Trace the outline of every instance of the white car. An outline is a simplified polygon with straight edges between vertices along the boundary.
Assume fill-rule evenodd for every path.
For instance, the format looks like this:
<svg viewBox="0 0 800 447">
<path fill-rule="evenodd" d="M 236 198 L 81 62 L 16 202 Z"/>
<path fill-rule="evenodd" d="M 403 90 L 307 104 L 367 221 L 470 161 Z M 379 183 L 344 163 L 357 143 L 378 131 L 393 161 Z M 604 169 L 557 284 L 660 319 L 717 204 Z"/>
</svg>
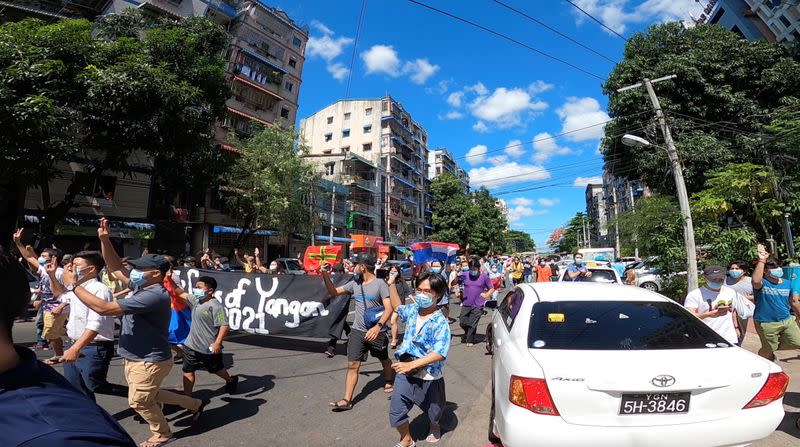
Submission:
<svg viewBox="0 0 800 447">
<path fill-rule="evenodd" d="M 778 365 L 728 343 L 694 315 L 666 297 L 639 288 L 614 285 L 578 283 L 538 283 L 520 285 L 492 306 L 497 306 L 486 337 L 492 356 L 492 400 L 488 440 L 510 447 L 544 446 L 609 447 L 642 446 L 699 447 L 748 445 L 771 434 L 785 416 L 782 402 L 789 378 Z"/>
<path fill-rule="evenodd" d="M 586 267 L 593 274 L 589 277 L 583 277 L 575 282 L 589 282 L 600 283 L 619 284 L 623 284 L 623 282 L 616 270 L 610 267 L 595 266 L 597 267 Z M 560 270 L 558 282 L 573 282 L 572 280 L 567 277 L 567 269 L 566 267 Z"/>
</svg>

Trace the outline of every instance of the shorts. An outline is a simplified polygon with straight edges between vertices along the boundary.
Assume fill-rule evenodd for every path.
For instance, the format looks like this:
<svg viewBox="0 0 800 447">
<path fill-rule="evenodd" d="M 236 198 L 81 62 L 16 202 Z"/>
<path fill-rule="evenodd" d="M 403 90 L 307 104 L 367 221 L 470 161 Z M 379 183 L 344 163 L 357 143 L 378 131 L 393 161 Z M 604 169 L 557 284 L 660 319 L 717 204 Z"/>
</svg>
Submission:
<svg viewBox="0 0 800 447">
<path fill-rule="evenodd" d="M 66 312 L 56 315 L 49 311 L 45 311 L 43 314 L 44 326 L 42 333 L 42 337 L 46 340 L 54 340 L 67 335 L 65 325 L 67 318 Z"/>
<path fill-rule="evenodd" d="M 773 352 L 777 350 L 781 344 L 787 345 L 791 345 L 795 347 L 800 347 L 800 329 L 794 316 L 791 316 L 783 321 L 775 322 L 761 322 L 755 321 L 755 326 L 761 342 L 762 348 L 768 348 Z"/>
<path fill-rule="evenodd" d="M 427 415 L 430 421 L 434 423 L 439 423 L 446 402 L 443 378 L 432 380 L 425 380 L 412 376 L 410 377 L 404 374 L 396 374 L 394 384 L 394 389 L 391 399 L 389 413 L 390 423 L 393 428 L 400 426 L 408 421 L 408 414 L 414 405 L 419 406 Z"/>
<path fill-rule="evenodd" d="M 388 340 L 385 331 L 381 331 L 376 339 L 368 342 L 364 338 L 367 333 L 353 329 L 349 336 L 347 346 L 347 355 L 348 361 L 358 361 L 363 362 L 367 360 L 367 353 L 379 360 L 384 360 L 388 359 Z"/>
<path fill-rule="evenodd" d="M 222 353 L 215 354 L 201 353 L 190 348 L 184 346 L 183 353 L 184 358 L 182 368 L 183 372 L 189 373 L 204 369 L 211 373 L 216 373 L 224 368 Z"/>
</svg>

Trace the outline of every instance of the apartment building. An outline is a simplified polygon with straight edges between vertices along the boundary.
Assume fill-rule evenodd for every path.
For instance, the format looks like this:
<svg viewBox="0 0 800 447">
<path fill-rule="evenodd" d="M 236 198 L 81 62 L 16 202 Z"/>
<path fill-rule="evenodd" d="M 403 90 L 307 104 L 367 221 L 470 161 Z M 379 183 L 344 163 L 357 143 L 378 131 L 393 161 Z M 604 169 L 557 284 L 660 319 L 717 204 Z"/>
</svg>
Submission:
<svg viewBox="0 0 800 447">
<path fill-rule="evenodd" d="M 301 121 L 300 126 L 301 139 L 309 151 L 308 159 L 317 166 L 323 178 L 341 183 L 350 188 L 348 203 L 351 215 L 348 219 L 353 233 L 380 235 L 388 243 L 405 244 L 425 238 L 431 232 L 430 185 L 428 166 L 429 152 L 427 148 L 428 138 L 424 128 L 391 96 L 377 99 L 358 99 L 337 101 Z"/>
<path fill-rule="evenodd" d="M 602 184 L 587 184 L 585 192 L 586 211 L 589 221 L 589 245 L 593 247 L 606 247 L 608 244 L 608 235 L 606 207 L 604 189 Z"/>
<path fill-rule="evenodd" d="M 45 21 L 65 19 L 87 19 L 92 20 L 100 14 L 110 0 L 0 0 L 0 23 L 17 21 L 30 17 L 37 18 Z"/>
<path fill-rule="evenodd" d="M 428 177 L 432 180 L 438 176 L 446 172 L 450 173 L 460 180 L 465 192 L 469 192 L 470 187 L 469 184 L 470 179 L 466 171 L 460 167 L 458 165 L 450 151 L 444 148 L 429 151 L 428 162 Z"/>
<path fill-rule="evenodd" d="M 705 12 L 700 18 L 701 22 L 720 25 L 735 32 L 748 40 L 764 40 L 783 43 L 800 41 L 800 6 L 796 0 L 709 0 Z"/>
<path fill-rule="evenodd" d="M 622 177 L 614 176 L 606 169 L 603 174 L 603 186 L 605 205 L 606 223 L 613 222 L 619 214 L 635 210 L 635 202 L 642 198 L 651 196 L 652 193 L 642 180 L 629 180 Z M 608 242 L 610 246 L 616 246 L 617 242 L 616 232 L 613 228 L 608 231 Z"/>
</svg>

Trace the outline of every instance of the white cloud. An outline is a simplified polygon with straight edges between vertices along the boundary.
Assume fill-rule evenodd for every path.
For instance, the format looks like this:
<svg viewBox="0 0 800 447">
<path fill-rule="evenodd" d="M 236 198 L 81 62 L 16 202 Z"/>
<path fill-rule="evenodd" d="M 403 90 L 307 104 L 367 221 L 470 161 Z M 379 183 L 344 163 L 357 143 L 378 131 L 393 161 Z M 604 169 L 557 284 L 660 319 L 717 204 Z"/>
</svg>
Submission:
<svg viewBox="0 0 800 447">
<path fill-rule="evenodd" d="M 330 64 L 326 67 L 328 72 L 333 76 L 333 78 L 341 81 L 347 77 L 350 71 L 348 68 L 341 63 L 334 63 Z"/>
<path fill-rule="evenodd" d="M 510 201 L 513 205 L 522 206 L 530 206 L 534 204 L 533 200 L 526 198 L 522 197 L 519 197 L 515 198 Z"/>
<path fill-rule="evenodd" d="M 525 154 L 525 150 L 521 141 L 516 139 L 508 142 L 504 150 L 505 153 L 511 157 L 520 157 Z"/>
<path fill-rule="evenodd" d="M 490 164 L 497 166 L 497 165 L 501 165 L 507 163 L 508 159 L 508 155 L 499 155 L 491 157 L 488 160 Z"/>
<path fill-rule="evenodd" d="M 577 98 L 579 97 L 569 97 L 564 105 L 555 111 L 562 122 L 562 133 L 571 132 L 564 136 L 568 140 L 579 142 L 580 141 L 596 140 L 603 137 L 605 124 L 602 123 L 610 120 L 608 114 L 600 108 L 600 104 L 596 99 L 589 97 Z"/>
<path fill-rule="evenodd" d="M 541 163 L 546 161 L 556 155 L 566 155 L 572 151 L 568 148 L 559 146 L 554 138 L 548 132 L 543 132 L 536 135 L 533 139 L 534 154 L 533 159 L 537 162 Z"/>
<path fill-rule="evenodd" d="M 431 94 L 442 95 L 448 91 L 451 80 L 440 80 L 435 87 L 430 87 L 426 88 L 426 93 Z"/>
<path fill-rule="evenodd" d="M 469 173 L 471 186 L 476 187 L 485 186 L 489 188 L 508 185 L 521 182 L 541 180 L 550 178 L 550 174 L 543 166 L 524 164 L 519 164 L 516 162 L 510 162 L 505 164 L 489 167 L 482 167 L 470 169 Z"/>
<path fill-rule="evenodd" d="M 438 116 L 440 120 L 455 120 L 460 119 L 464 117 L 463 113 L 453 110 L 448 112 L 444 115 L 439 114 L 441 115 Z"/>
<path fill-rule="evenodd" d="M 311 25 L 314 28 L 320 31 L 324 34 L 330 35 L 335 33 L 323 23 L 321 22 L 316 20 L 312 20 Z"/>
<path fill-rule="evenodd" d="M 548 104 L 542 101 L 534 100 L 529 93 L 522 89 L 518 88 L 509 89 L 504 87 L 499 87 L 490 95 L 482 95 L 477 97 L 469 106 L 472 113 L 475 117 L 483 121 L 490 122 L 501 128 L 508 128 L 522 124 L 522 117 L 523 113 L 528 112 L 540 111 L 547 108 Z"/>
<path fill-rule="evenodd" d="M 409 61 L 404 64 L 403 69 L 403 74 L 409 74 L 412 81 L 417 84 L 423 84 L 440 69 L 440 66 L 432 64 L 426 59 L 417 59 L 414 61 Z"/>
<path fill-rule="evenodd" d="M 536 210 L 527 206 L 518 205 L 510 208 L 509 209 L 508 217 L 509 223 L 514 224 L 520 223 L 521 220 L 526 217 L 531 217 L 537 215 L 542 215 L 547 213 L 547 210 Z"/>
<path fill-rule="evenodd" d="M 585 187 L 590 184 L 603 184 L 602 176 L 595 176 L 591 177 L 577 177 L 572 185 L 575 187 Z"/>
<path fill-rule="evenodd" d="M 532 95 L 536 95 L 550 90 L 554 88 L 554 85 L 541 80 L 537 80 L 530 84 L 527 90 Z"/>
<path fill-rule="evenodd" d="M 481 121 L 479 121 L 474 124 L 472 128 L 477 132 L 480 133 L 485 133 L 489 132 L 489 129 L 487 125 Z"/>
<path fill-rule="evenodd" d="M 453 107 L 461 107 L 463 98 L 465 93 L 462 91 L 458 91 L 460 92 L 453 92 L 448 95 L 447 99 L 447 103 Z"/>
<path fill-rule="evenodd" d="M 315 37 L 313 36 L 308 39 L 307 46 L 308 54 L 313 57 L 320 57 L 329 62 L 340 55 L 345 47 L 349 45 L 353 42 L 352 38 L 342 36 L 338 37 L 334 37 L 330 34 L 326 34 L 321 37 Z"/>
<path fill-rule="evenodd" d="M 369 49 L 361 53 L 361 57 L 365 64 L 367 69 L 367 74 L 376 73 L 383 73 L 393 77 L 399 76 L 400 60 L 396 52 L 392 46 L 382 45 L 374 45 Z"/>
<path fill-rule="evenodd" d="M 469 164 L 474 165 L 482 163 L 486 160 L 486 154 L 488 150 L 487 146 L 483 145 L 477 145 L 468 150 L 466 156 L 466 160 Z"/>
<path fill-rule="evenodd" d="M 556 198 L 551 199 L 545 198 L 539 198 L 537 201 L 539 205 L 543 206 L 550 207 L 554 206 L 560 202 L 560 199 Z"/>
<path fill-rule="evenodd" d="M 469 91 L 481 96 L 486 95 L 490 92 L 488 90 L 482 82 L 478 82 L 472 86 L 466 87 L 464 90 Z"/>
<path fill-rule="evenodd" d="M 662 22 L 689 19 L 689 13 L 699 16 L 702 12 L 703 6 L 693 0 L 648 0 L 638 5 L 631 5 L 630 0 L 576 0 L 576 4 L 612 29 L 619 33 L 625 33 L 628 25 L 638 23 L 648 23 L 656 21 Z M 589 19 L 577 9 L 572 10 L 578 24 L 584 23 Z"/>
</svg>

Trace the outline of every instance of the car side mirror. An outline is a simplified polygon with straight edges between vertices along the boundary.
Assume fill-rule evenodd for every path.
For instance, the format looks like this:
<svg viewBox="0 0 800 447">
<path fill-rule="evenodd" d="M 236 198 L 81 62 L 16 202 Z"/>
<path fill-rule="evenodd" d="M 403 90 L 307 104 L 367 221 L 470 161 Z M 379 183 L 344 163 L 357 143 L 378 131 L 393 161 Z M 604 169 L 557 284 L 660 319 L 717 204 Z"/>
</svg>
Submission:
<svg viewBox="0 0 800 447">
<path fill-rule="evenodd" d="M 484 307 L 490 309 L 496 309 L 498 306 L 498 301 L 496 300 L 490 300 L 485 302 Z"/>
</svg>

